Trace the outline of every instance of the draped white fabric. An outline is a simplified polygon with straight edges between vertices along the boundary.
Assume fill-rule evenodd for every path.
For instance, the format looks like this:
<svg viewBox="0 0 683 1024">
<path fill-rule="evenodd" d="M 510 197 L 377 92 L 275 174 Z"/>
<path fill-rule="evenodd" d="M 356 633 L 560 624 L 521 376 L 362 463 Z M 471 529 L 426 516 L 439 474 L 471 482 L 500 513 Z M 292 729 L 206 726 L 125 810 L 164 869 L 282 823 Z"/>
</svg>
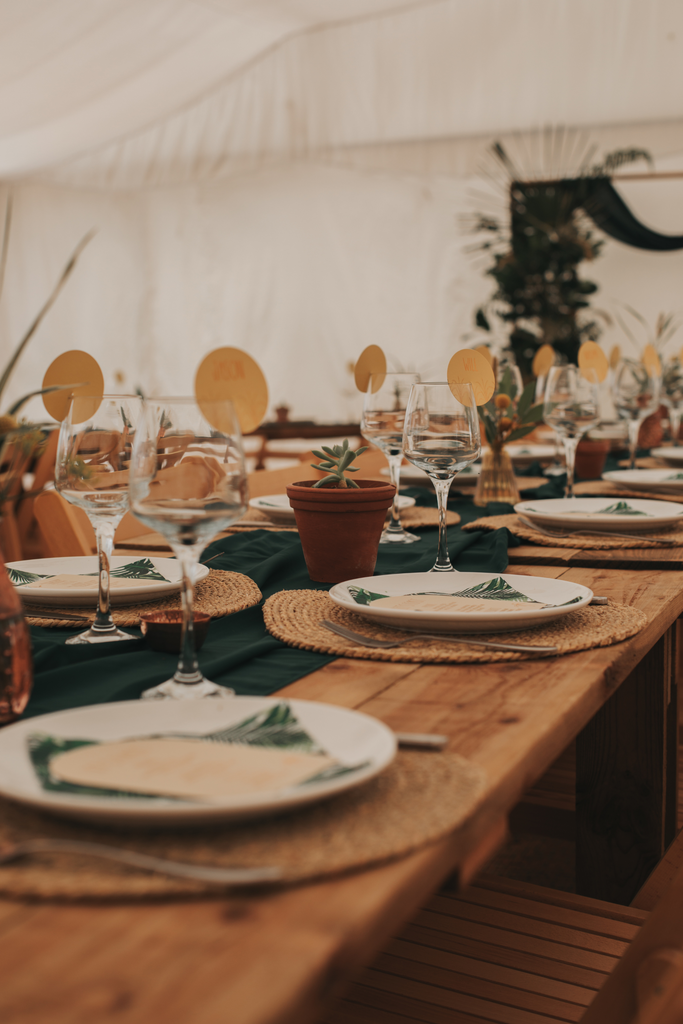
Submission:
<svg viewBox="0 0 683 1024">
<path fill-rule="evenodd" d="M 295 415 L 337 420 L 358 411 L 347 366 L 367 343 L 378 342 L 401 364 L 442 375 L 446 358 L 471 329 L 473 308 L 492 291 L 480 265 L 467 256 L 459 215 L 477 210 L 477 172 L 490 140 L 502 137 L 529 173 L 563 173 L 589 142 L 577 132 L 549 136 L 544 125 L 582 126 L 601 149 L 643 145 L 656 156 L 658 168 L 682 166 L 683 146 L 683 4 L 672 0 L 238 0 L 0 0 L 0 174 L 15 195 L 15 220 L 0 321 L 1 350 L 7 354 L 37 310 L 77 240 L 93 226 L 98 233 L 13 377 L 11 396 L 30 390 L 47 362 L 65 348 L 86 347 L 102 362 L 109 387 L 141 385 L 146 391 L 187 392 L 200 356 L 217 345 L 232 344 L 248 349 L 266 370 L 274 404 L 286 400 Z M 597 302 L 629 301 L 651 320 L 662 309 L 677 308 L 682 254 L 644 254 L 611 241 L 586 275 L 605 284 Z M 649 182 L 623 192 L 650 225 L 666 233 L 683 232 L 683 191 L 675 183 Z"/>
</svg>

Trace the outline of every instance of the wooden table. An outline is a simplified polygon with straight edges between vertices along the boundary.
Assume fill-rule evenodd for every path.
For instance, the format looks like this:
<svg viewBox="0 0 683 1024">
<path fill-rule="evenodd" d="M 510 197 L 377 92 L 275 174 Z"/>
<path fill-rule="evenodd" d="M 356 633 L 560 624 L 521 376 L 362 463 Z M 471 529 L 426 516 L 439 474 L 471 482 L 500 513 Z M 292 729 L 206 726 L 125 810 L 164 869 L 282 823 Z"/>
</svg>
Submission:
<svg viewBox="0 0 683 1024">
<path fill-rule="evenodd" d="M 483 666 L 417 665 L 339 660 L 286 688 L 280 694 L 364 709 L 399 730 L 447 732 L 452 748 L 484 768 L 489 782 L 479 808 L 452 837 L 390 865 L 343 878 L 266 895 L 113 907 L 0 904 L 0 955 L 3 965 L 0 1011 L 2 1024 L 257 1024 L 304 1024 L 316 1021 L 351 973 L 370 958 L 452 870 L 468 878 L 500 842 L 508 813 L 528 788 L 577 734 L 579 884 L 585 889 L 603 885 L 606 898 L 628 899 L 671 837 L 675 810 L 676 621 L 683 610 L 683 571 L 628 573 L 611 570 L 517 566 L 516 573 L 548 575 L 590 585 L 596 593 L 645 609 L 649 622 L 639 635 L 624 643 L 554 659 Z"/>
</svg>

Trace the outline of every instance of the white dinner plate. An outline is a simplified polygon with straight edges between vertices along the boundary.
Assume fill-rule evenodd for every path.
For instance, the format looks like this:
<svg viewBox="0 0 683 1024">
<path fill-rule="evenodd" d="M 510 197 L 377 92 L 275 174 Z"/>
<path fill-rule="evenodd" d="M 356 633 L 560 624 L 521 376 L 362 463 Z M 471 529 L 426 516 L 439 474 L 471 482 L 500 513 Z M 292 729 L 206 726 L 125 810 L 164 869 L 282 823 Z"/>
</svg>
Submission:
<svg viewBox="0 0 683 1024">
<path fill-rule="evenodd" d="M 505 447 L 513 462 L 520 463 L 530 463 L 534 461 L 543 461 L 554 460 L 556 453 L 556 446 L 547 444 L 510 444 Z"/>
<path fill-rule="evenodd" d="M 289 525 L 295 525 L 295 515 L 286 494 L 276 494 L 254 498 L 249 501 L 249 506 L 263 513 L 276 524 Z M 399 495 L 398 499 L 399 511 L 415 506 L 415 498 Z"/>
<path fill-rule="evenodd" d="M 651 449 L 650 455 L 653 457 L 665 459 L 667 461 L 676 464 L 683 464 L 683 446 L 665 446 Z"/>
<path fill-rule="evenodd" d="M 332 600 L 338 605 L 361 616 L 380 621 L 385 625 L 410 630 L 426 630 L 447 633 L 469 633 L 511 631 L 543 624 L 590 603 L 593 592 L 579 584 L 542 577 L 469 572 L 443 573 L 424 572 L 368 577 L 343 582 L 334 586 L 329 592 Z"/>
<path fill-rule="evenodd" d="M 98 584 L 98 561 L 96 555 L 26 560 L 6 563 L 11 581 L 27 602 L 44 605 L 93 605 L 97 602 Z M 139 556 L 113 556 L 110 563 L 110 596 L 112 605 L 149 601 L 178 592 L 181 588 L 182 570 L 179 562 L 171 558 Z M 208 566 L 198 565 L 195 577 L 196 582 L 206 577 L 210 571 Z"/>
<path fill-rule="evenodd" d="M 683 504 L 652 499 L 587 498 L 576 497 L 569 499 L 552 499 L 523 501 L 514 506 L 516 512 L 541 525 L 554 526 L 568 529 L 595 526 L 601 530 L 630 533 L 637 531 L 653 531 L 683 522 Z"/>
<path fill-rule="evenodd" d="M 402 465 L 400 480 L 401 485 L 410 485 L 423 486 L 432 483 L 432 478 L 422 470 L 412 465 Z M 473 463 L 464 467 L 453 480 L 453 488 L 464 486 L 474 486 L 481 471 L 481 463 Z M 391 474 L 387 466 L 379 471 L 382 476 L 389 478 Z"/>
<path fill-rule="evenodd" d="M 7 726 L 0 733 L 0 794 L 10 799 L 59 816 L 97 822 L 115 826 L 191 826 L 278 813 L 331 796 L 365 782 L 386 768 L 395 756 L 396 742 L 393 732 L 378 719 L 346 708 L 302 700 L 283 701 L 272 698 L 242 696 L 222 701 L 129 701 L 96 705 L 39 716 Z M 196 739 L 211 736 L 213 742 L 235 742 L 308 752 L 325 752 L 338 763 L 322 777 L 285 788 L 276 784 L 268 791 L 207 802 L 129 795 L 60 783 L 48 771 L 51 755 L 65 751 L 65 741 L 113 741 L 162 735 Z"/>
<path fill-rule="evenodd" d="M 683 470 L 672 467 L 667 469 L 642 469 L 610 471 L 602 474 L 602 479 L 629 487 L 634 489 L 647 491 L 653 489 L 683 494 Z"/>
</svg>

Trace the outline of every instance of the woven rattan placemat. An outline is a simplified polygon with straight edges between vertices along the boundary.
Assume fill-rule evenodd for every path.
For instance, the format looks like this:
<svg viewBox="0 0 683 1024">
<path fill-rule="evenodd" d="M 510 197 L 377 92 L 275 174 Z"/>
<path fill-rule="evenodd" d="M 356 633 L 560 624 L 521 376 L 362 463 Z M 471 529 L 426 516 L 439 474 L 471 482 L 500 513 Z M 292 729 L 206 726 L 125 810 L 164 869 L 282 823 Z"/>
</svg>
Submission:
<svg viewBox="0 0 683 1024">
<path fill-rule="evenodd" d="M 683 547 L 683 528 L 672 530 L 647 532 L 633 540 L 618 537 L 602 536 L 594 536 L 577 532 L 575 537 L 550 537 L 521 522 L 515 513 L 496 516 L 484 517 L 468 524 L 462 528 L 467 531 L 480 529 L 491 530 L 506 527 L 517 537 L 534 544 L 553 547 L 581 548 L 595 550 L 621 549 L 664 548 L 649 537 L 665 539 L 669 542 L 666 547 Z M 628 521 L 624 522 L 624 530 L 628 530 Z"/>
<path fill-rule="evenodd" d="M 416 506 L 400 511 L 400 519 L 404 528 L 409 529 L 416 529 L 432 527 L 438 527 L 439 523 L 439 511 L 435 508 Z M 453 526 L 460 522 L 460 515 L 454 511 L 447 510 L 446 515 L 446 523 L 448 527 Z"/>
<path fill-rule="evenodd" d="M 392 765 L 378 777 L 357 788 L 301 810 L 271 818 L 211 828 L 151 832 L 115 831 L 67 822 L 0 799 L 0 846 L 37 838 L 77 839 L 108 844 L 168 859 L 224 867 L 278 865 L 284 872 L 283 880 L 290 883 L 342 873 L 399 857 L 437 840 L 456 829 L 473 810 L 484 787 L 483 771 L 458 755 L 434 752 L 401 751 Z M 208 894 L 220 887 L 153 874 L 91 857 L 61 853 L 36 856 L 0 867 L 0 894 L 17 898 L 73 900 L 119 900 Z"/>
<path fill-rule="evenodd" d="M 325 592 L 297 590 L 279 592 L 268 599 L 263 607 L 265 626 L 271 634 L 291 646 L 344 657 L 388 661 L 429 663 L 434 662 L 468 663 L 528 660 L 532 655 L 503 651 L 484 650 L 442 640 L 411 639 L 411 633 L 385 627 L 336 605 Z M 557 645 L 559 655 L 620 642 L 636 633 L 648 622 L 645 613 L 624 605 L 611 604 L 606 606 L 590 606 L 575 610 L 560 619 L 543 626 L 512 632 L 476 634 L 476 639 L 524 644 Z M 406 642 L 399 647 L 381 650 L 357 645 L 331 632 L 321 624 L 326 618 L 372 638 L 393 640 L 405 637 Z"/>
<path fill-rule="evenodd" d="M 248 577 L 239 573 L 211 569 L 209 575 L 195 585 L 195 609 L 217 618 L 255 606 L 260 602 L 262 595 L 256 584 Z M 24 601 L 26 621 L 31 625 L 46 627 L 68 627 L 72 629 L 81 629 L 81 623 L 59 618 L 59 612 L 87 616 L 90 622 L 94 621 L 95 613 L 96 595 L 93 595 L 93 609 L 83 606 L 62 606 L 30 605 Z M 112 606 L 112 618 L 117 626 L 139 626 L 140 614 L 160 610 L 180 609 L 181 605 L 180 593 L 164 599 L 150 602 Z M 31 608 L 37 611 L 54 613 L 54 618 L 31 617 Z M 88 623 L 82 623 L 84 629 Z"/>
</svg>

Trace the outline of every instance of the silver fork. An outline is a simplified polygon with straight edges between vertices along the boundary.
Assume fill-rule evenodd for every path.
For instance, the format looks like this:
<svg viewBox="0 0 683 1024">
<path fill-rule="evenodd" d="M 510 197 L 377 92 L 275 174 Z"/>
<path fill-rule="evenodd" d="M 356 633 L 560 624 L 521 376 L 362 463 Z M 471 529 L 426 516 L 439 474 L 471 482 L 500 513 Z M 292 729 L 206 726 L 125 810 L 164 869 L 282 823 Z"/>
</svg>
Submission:
<svg viewBox="0 0 683 1024">
<path fill-rule="evenodd" d="M 510 644 L 501 642 L 482 641 L 446 634 L 415 633 L 404 639 L 388 641 L 376 639 L 355 632 L 329 620 L 322 620 L 322 624 L 329 630 L 361 646 L 379 649 L 389 649 L 405 645 L 410 640 L 432 639 L 495 650 L 541 654 L 546 655 L 556 653 L 557 646 L 551 646 Z"/>
<path fill-rule="evenodd" d="M 675 544 L 675 540 L 671 539 L 657 538 L 650 537 L 645 533 L 637 535 L 624 534 L 611 531 L 605 531 L 581 529 L 568 532 L 563 532 L 553 529 L 549 529 L 518 514 L 519 521 L 525 525 L 532 528 L 542 534 L 551 538 L 566 539 L 581 535 L 605 537 L 634 540 L 644 540 L 665 546 L 671 546 Z"/>
<path fill-rule="evenodd" d="M 193 879 L 219 885 L 227 884 L 244 886 L 261 884 L 276 881 L 282 877 L 282 870 L 277 867 L 239 868 L 224 868 L 178 862 L 106 845 L 76 840 L 48 839 L 35 839 L 0 847 L 0 866 L 33 854 L 59 852 L 83 854 L 119 862 L 137 868 L 176 877 Z"/>
</svg>

